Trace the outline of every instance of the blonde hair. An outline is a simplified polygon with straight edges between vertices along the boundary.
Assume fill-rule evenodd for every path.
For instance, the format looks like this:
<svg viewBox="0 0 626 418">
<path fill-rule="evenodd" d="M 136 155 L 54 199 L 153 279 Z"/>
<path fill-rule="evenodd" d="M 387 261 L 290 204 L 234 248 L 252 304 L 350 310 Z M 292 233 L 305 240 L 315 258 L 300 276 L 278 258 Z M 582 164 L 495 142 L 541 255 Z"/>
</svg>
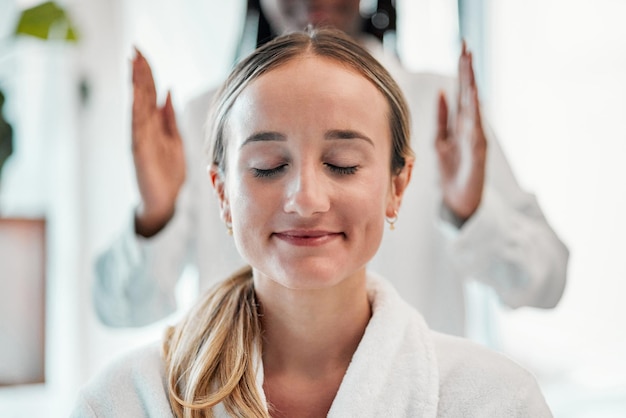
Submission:
<svg viewBox="0 0 626 418">
<path fill-rule="evenodd" d="M 178 417 L 213 417 L 212 408 L 221 402 L 230 415 L 242 417 L 269 417 L 256 384 L 255 353 L 261 354 L 261 335 L 262 331 L 252 278 L 251 268 L 247 267 L 214 287 L 202 298 L 180 323 L 166 331 L 164 347 L 169 396 L 173 412 Z M 392 141 L 392 154 L 390 160 L 390 171 L 397 175 L 405 165 L 406 158 L 413 155 L 410 145 L 410 121 L 408 107 L 399 87 L 385 69 L 366 51 L 344 33 L 331 29 L 314 29 L 279 37 L 259 48 L 235 67 L 215 97 L 212 109 L 208 140 L 212 162 L 222 173 L 226 172 L 226 150 L 225 127 L 230 110 L 239 95 L 253 80 L 296 57 L 308 54 L 332 59 L 363 75 L 383 94 L 389 104 L 388 115 Z"/>
<path fill-rule="evenodd" d="M 261 353 L 261 329 L 250 267 L 246 267 L 209 290 L 180 323 L 166 331 L 164 349 L 170 403 L 176 417 L 213 417 L 211 409 L 221 401 L 231 416 L 248 417 L 269 417 L 257 390 L 254 359 L 255 353 Z"/>
</svg>

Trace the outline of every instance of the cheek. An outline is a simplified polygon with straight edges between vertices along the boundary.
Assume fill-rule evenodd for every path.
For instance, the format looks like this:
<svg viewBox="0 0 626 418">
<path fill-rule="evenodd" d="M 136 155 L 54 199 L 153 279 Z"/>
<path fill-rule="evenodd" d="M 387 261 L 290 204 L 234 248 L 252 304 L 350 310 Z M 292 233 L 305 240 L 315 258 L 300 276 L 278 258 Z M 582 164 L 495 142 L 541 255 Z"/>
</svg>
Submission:
<svg viewBox="0 0 626 418">
<path fill-rule="evenodd" d="M 253 204 L 255 197 L 249 187 L 241 181 L 234 181 L 230 190 L 230 201 L 231 211 L 233 218 L 233 223 L 239 225 L 248 221 L 252 217 L 254 216 L 254 206 Z"/>
<path fill-rule="evenodd" d="M 389 194 L 389 184 L 379 177 L 372 176 L 368 178 L 364 178 L 358 186 L 353 189 L 359 193 L 352 193 L 346 192 L 342 194 L 343 206 L 350 209 L 347 211 L 354 216 L 354 220 L 367 223 L 367 229 L 380 229 L 383 225 Z"/>
<path fill-rule="evenodd" d="M 266 222 L 262 215 L 262 209 L 263 201 L 258 201 L 246 188 L 241 182 L 232 189 L 231 188 L 230 198 L 232 225 L 234 243 L 244 260 L 249 260 L 257 253 L 260 246 L 259 238 L 262 236 L 260 229 Z"/>
<path fill-rule="evenodd" d="M 361 188 L 362 192 L 358 196 L 353 194 L 350 198 L 346 198 L 344 201 L 345 214 L 347 221 L 351 223 L 351 230 L 352 234 L 351 239 L 360 260 L 365 261 L 370 260 L 377 252 L 381 244 L 384 233 L 385 221 L 385 213 L 388 191 L 387 185 L 379 178 L 377 181 L 369 182 L 366 187 Z"/>
<path fill-rule="evenodd" d="M 237 227 L 242 231 L 262 228 L 268 224 L 270 218 L 280 210 L 280 198 L 272 188 L 264 187 L 256 182 L 252 179 L 246 179 L 241 177 L 232 182 L 232 186 L 230 196 L 230 202 L 233 221 L 233 225 Z"/>
</svg>

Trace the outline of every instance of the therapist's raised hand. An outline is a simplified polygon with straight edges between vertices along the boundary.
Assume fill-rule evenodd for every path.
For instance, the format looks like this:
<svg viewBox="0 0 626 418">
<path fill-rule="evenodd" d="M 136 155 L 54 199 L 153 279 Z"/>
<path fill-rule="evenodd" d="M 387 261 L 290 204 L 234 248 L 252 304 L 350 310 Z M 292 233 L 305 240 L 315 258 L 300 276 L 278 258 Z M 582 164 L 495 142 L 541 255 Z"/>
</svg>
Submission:
<svg viewBox="0 0 626 418">
<path fill-rule="evenodd" d="M 487 144 L 481 120 L 478 93 L 472 63 L 472 55 L 467 49 L 464 41 L 459 61 L 457 108 L 456 113 L 453 117 L 449 116 L 449 107 L 444 94 L 440 94 L 438 104 L 438 124 L 435 145 L 438 156 L 443 202 L 456 216 L 461 221 L 465 221 L 475 213 L 481 202 L 484 186 Z"/>
<path fill-rule="evenodd" d="M 177 197 L 185 179 L 185 159 L 182 141 L 178 130 L 170 92 L 162 106 L 157 105 L 157 94 L 151 69 L 146 58 L 136 49 L 132 65 L 133 101 L 132 112 L 132 149 L 137 181 L 141 198 L 141 202 L 135 213 L 135 229 L 138 234 L 147 237 L 154 235 L 162 229 L 173 216 Z"/>
</svg>

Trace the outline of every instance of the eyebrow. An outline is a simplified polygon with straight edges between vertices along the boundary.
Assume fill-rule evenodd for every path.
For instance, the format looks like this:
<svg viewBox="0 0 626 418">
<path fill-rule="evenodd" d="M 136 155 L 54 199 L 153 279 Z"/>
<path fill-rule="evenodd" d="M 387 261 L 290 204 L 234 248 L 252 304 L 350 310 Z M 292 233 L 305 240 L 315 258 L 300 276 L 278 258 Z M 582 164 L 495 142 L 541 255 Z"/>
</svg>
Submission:
<svg viewBox="0 0 626 418">
<path fill-rule="evenodd" d="M 368 142 L 374 147 L 374 142 L 366 135 L 358 131 L 352 130 L 341 130 L 330 130 L 326 132 L 325 137 L 326 140 L 347 139 L 360 139 L 364 140 Z"/>
<path fill-rule="evenodd" d="M 353 130 L 333 129 L 335 130 L 330 130 L 325 133 L 324 138 L 326 140 L 362 139 L 374 146 L 374 142 L 366 135 L 360 132 Z M 272 141 L 286 141 L 287 139 L 286 135 L 272 131 L 263 131 L 254 133 L 245 139 L 241 147 L 253 142 Z"/>
<path fill-rule="evenodd" d="M 271 131 L 264 131 L 262 132 L 258 132 L 254 133 L 245 139 L 243 143 L 240 148 L 241 148 L 248 144 L 252 142 L 273 141 L 285 141 L 287 140 L 286 136 L 280 133 Z"/>
</svg>

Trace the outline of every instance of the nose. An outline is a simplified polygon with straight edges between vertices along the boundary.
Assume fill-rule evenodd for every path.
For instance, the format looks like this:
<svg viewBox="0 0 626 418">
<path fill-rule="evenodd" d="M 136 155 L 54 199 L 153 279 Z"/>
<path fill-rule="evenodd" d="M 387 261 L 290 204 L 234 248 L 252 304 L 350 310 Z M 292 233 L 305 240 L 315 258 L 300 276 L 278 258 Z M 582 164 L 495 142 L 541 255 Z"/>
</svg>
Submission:
<svg viewBox="0 0 626 418">
<path fill-rule="evenodd" d="M 313 163 L 292 171 L 286 189 L 286 197 L 284 205 L 285 212 L 290 213 L 296 213 L 303 217 L 308 217 L 328 211 L 330 207 L 330 199 L 329 195 L 322 171 L 324 168 Z"/>
</svg>

